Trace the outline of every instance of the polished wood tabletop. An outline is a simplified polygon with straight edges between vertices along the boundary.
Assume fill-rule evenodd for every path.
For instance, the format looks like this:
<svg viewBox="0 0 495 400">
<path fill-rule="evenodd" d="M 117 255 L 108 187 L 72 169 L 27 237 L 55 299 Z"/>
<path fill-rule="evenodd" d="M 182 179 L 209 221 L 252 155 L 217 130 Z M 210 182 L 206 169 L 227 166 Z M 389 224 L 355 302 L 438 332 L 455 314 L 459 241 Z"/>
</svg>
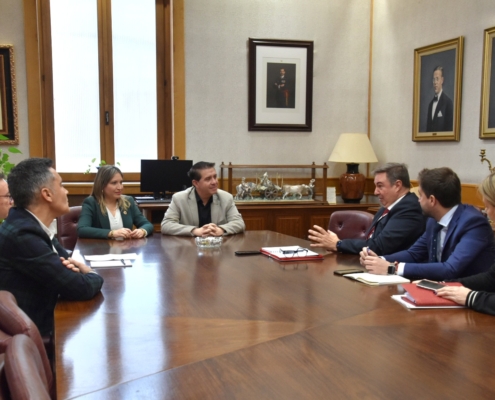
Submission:
<svg viewBox="0 0 495 400">
<path fill-rule="evenodd" d="M 268 231 L 249 231 L 244 234 L 227 237 L 219 250 L 199 250 L 191 238 L 154 235 L 146 239 L 129 241 L 79 240 L 74 255 L 136 252 L 140 255 L 130 268 L 99 269 L 105 281 L 100 295 L 88 302 L 59 302 L 55 312 L 55 356 L 58 399 L 340 399 L 495 398 L 495 318 L 466 309 L 434 310 L 407 310 L 389 297 L 401 291 L 397 285 L 372 287 L 332 274 L 339 267 L 358 266 L 357 256 L 336 254 L 326 255 L 323 261 L 281 263 L 262 255 L 238 257 L 233 254 L 237 250 L 253 250 L 265 246 L 310 245 L 307 241 Z"/>
</svg>

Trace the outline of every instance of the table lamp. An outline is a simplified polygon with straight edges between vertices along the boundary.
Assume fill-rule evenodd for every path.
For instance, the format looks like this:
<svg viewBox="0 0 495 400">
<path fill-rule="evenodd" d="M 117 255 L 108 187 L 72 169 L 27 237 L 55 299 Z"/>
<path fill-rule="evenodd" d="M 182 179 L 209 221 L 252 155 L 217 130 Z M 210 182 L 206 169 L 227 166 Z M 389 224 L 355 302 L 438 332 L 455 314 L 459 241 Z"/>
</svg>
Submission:
<svg viewBox="0 0 495 400">
<path fill-rule="evenodd" d="M 365 182 L 365 176 L 359 173 L 359 163 L 373 163 L 378 161 L 368 137 L 365 133 L 341 133 L 339 138 L 329 158 L 330 162 L 347 163 L 347 171 L 340 176 L 340 180 L 341 196 L 345 203 L 359 203 L 364 194 Z"/>
</svg>

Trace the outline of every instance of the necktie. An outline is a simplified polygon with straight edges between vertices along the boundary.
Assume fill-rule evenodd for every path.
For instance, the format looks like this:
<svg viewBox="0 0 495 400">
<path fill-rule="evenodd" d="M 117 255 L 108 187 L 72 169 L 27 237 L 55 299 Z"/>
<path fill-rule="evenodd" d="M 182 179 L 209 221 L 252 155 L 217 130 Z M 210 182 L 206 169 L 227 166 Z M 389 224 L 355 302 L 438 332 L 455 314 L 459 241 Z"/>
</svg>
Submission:
<svg viewBox="0 0 495 400">
<path fill-rule="evenodd" d="M 373 238 L 372 237 L 374 232 L 377 225 L 379 221 L 383 218 L 389 213 L 389 209 L 385 209 L 382 214 L 373 227 L 370 231 L 367 237 L 367 239 Z"/>
<path fill-rule="evenodd" d="M 429 262 L 438 262 L 437 253 L 439 232 L 444 228 L 443 225 L 441 225 L 437 223 L 434 229 L 433 234 L 431 248 L 431 253 Z"/>
<path fill-rule="evenodd" d="M 438 101 L 438 97 L 439 96 L 435 95 L 433 101 L 436 102 Z"/>
</svg>

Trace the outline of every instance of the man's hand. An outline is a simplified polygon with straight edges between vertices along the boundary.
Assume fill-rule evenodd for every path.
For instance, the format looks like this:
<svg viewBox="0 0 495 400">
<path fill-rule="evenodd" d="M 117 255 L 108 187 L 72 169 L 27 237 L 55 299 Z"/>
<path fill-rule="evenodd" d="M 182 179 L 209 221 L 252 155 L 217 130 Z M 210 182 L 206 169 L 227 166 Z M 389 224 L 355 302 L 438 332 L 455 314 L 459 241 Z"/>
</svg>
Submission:
<svg viewBox="0 0 495 400">
<path fill-rule="evenodd" d="M 471 290 L 465 287 L 461 286 L 446 286 L 437 290 L 436 293 L 439 297 L 442 297 L 453 301 L 456 303 L 464 306 L 466 303 L 467 295 Z"/>
<path fill-rule="evenodd" d="M 213 223 L 211 223 L 203 226 L 204 227 L 194 229 L 192 232 L 193 235 L 202 237 L 213 236 L 223 236 L 224 232 L 224 230 Z"/>
<path fill-rule="evenodd" d="M 366 249 L 368 248 L 364 248 L 360 253 L 360 262 L 362 266 L 366 268 L 367 272 L 382 275 L 386 275 L 388 271 L 389 262 L 379 257 L 373 251 Z"/>
<path fill-rule="evenodd" d="M 359 253 L 360 257 L 360 262 L 363 267 L 364 265 L 365 257 L 369 255 L 377 257 L 377 254 L 371 250 L 367 247 L 363 247 L 361 252 Z"/>
<path fill-rule="evenodd" d="M 78 261 L 71 258 L 67 259 L 60 257 L 60 259 L 63 265 L 74 272 L 85 274 L 86 274 L 92 271 L 92 269 L 88 266 Z"/>
<path fill-rule="evenodd" d="M 312 247 L 324 248 L 330 251 L 337 251 L 337 242 L 340 240 L 336 234 L 329 230 L 326 231 L 322 228 L 314 224 L 313 229 L 309 229 L 309 237 L 308 235 L 309 240 L 315 242 L 310 245 Z"/>
</svg>

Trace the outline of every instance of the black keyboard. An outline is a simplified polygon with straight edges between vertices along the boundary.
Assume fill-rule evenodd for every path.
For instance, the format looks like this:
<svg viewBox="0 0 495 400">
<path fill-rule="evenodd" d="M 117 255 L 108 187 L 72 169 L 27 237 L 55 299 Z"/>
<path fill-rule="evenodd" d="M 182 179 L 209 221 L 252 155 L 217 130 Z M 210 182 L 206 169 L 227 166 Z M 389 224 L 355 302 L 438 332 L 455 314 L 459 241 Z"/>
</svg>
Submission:
<svg viewBox="0 0 495 400">
<path fill-rule="evenodd" d="M 136 203 L 141 204 L 168 204 L 170 203 L 170 199 L 141 199 L 137 200 L 136 198 Z"/>
</svg>

